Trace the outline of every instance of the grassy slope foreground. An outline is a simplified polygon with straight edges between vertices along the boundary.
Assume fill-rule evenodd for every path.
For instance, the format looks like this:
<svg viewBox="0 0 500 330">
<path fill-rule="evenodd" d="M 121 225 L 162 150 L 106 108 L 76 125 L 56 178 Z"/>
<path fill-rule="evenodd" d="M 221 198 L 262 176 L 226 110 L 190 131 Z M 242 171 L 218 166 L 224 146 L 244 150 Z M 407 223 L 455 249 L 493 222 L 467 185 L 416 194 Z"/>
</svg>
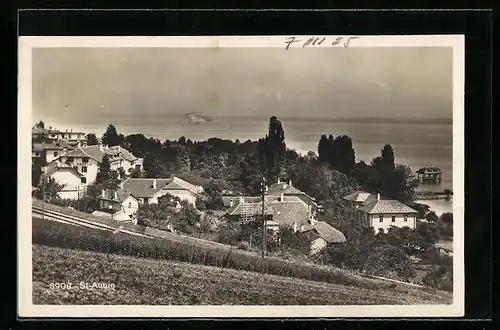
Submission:
<svg viewBox="0 0 500 330">
<path fill-rule="evenodd" d="M 33 304 L 74 304 L 175 305 L 285 305 L 404 304 L 435 304 L 451 302 L 451 295 L 443 292 L 434 293 L 411 289 L 404 295 L 401 291 L 381 290 L 318 282 L 223 268 L 170 261 L 140 258 L 118 255 L 34 245 L 33 250 Z M 89 283 L 115 283 L 115 289 L 79 289 L 79 283 L 83 281 Z M 50 283 L 73 283 L 72 290 L 50 289 Z"/>
</svg>

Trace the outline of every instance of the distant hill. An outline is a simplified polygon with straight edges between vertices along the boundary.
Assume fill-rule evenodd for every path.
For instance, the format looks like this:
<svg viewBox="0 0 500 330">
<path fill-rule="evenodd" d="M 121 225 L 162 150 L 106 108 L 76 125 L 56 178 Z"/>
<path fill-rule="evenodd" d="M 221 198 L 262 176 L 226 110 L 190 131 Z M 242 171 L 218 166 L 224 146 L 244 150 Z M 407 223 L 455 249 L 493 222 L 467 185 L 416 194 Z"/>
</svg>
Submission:
<svg viewBox="0 0 500 330">
<path fill-rule="evenodd" d="M 428 124 L 453 125 L 453 118 L 427 118 L 423 119 L 401 118 L 370 117 L 348 118 L 349 117 L 339 118 L 311 118 L 289 117 L 282 117 L 282 121 L 296 121 L 319 122 L 328 122 L 351 123 L 388 123 L 411 124 Z"/>
</svg>

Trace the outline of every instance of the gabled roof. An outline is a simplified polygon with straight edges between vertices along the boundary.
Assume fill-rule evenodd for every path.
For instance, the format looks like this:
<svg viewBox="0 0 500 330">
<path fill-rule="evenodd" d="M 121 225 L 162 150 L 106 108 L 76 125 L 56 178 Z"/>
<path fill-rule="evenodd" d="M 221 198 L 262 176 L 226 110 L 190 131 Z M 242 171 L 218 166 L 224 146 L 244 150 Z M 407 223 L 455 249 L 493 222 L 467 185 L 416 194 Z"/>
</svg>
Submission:
<svg viewBox="0 0 500 330">
<path fill-rule="evenodd" d="M 160 178 L 155 179 L 147 178 L 129 178 L 122 182 L 123 189 L 132 193 L 135 197 L 140 198 L 148 198 L 152 196 L 159 191 L 169 183 L 173 180 L 172 179 Z M 153 181 L 156 180 L 156 188 L 153 188 Z"/>
<path fill-rule="evenodd" d="M 117 196 L 115 196 L 115 192 L 111 190 L 105 190 L 104 193 L 105 193 L 103 197 L 103 194 L 99 195 L 99 199 L 102 199 L 112 201 L 120 202 L 124 201 L 127 197 L 131 196 L 135 199 L 137 198 L 130 192 L 126 190 L 121 189 L 116 191 Z"/>
<path fill-rule="evenodd" d="M 355 192 L 350 194 L 342 198 L 345 200 L 347 200 L 355 202 L 359 202 L 363 203 L 375 201 L 377 200 L 377 195 L 362 191 L 357 191 Z"/>
<path fill-rule="evenodd" d="M 188 182 L 176 177 L 171 178 L 130 178 L 126 179 L 123 183 L 123 189 L 131 192 L 135 197 L 142 198 L 147 198 L 151 197 L 156 193 L 162 190 L 166 191 L 168 194 L 168 190 L 187 190 L 195 194 L 201 193 L 202 187 L 194 185 Z M 154 179 L 156 182 L 156 188 L 153 188 Z"/>
<path fill-rule="evenodd" d="M 101 163 L 102 161 L 102 157 L 99 157 L 99 155 L 93 154 L 88 152 L 90 147 L 80 147 L 74 150 L 73 150 L 62 156 L 60 157 L 87 157 L 92 158 L 98 162 Z"/>
<path fill-rule="evenodd" d="M 272 207 L 273 215 L 273 220 L 277 221 L 281 226 L 293 227 L 296 221 L 297 225 L 307 224 L 309 220 L 309 212 L 306 205 L 301 201 L 286 201 L 284 202 L 272 202 L 268 204 Z"/>
<path fill-rule="evenodd" d="M 379 200 L 361 207 L 357 210 L 370 214 L 392 214 L 419 213 L 416 210 L 397 200 Z"/>
<path fill-rule="evenodd" d="M 261 215 L 262 213 L 262 203 L 239 203 L 237 204 L 232 206 L 227 212 L 228 215 L 235 215 L 240 216 L 245 214 L 252 215 Z M 266 206 L 265 211 L 267 215 L 269 215 L 273 214 L 273 210 L 271 206 Z"/>
<path fill-rule="evenodd" d="M 114 147 L 109 147 L 106 151 L 107 154 L 114 155 L 118 155 L 124 159 L 128 161 L 132 162 L 138 159 L 138 158 L 133 155 L 132 153 L 125 149 L 119 146 L 112 146 Z"/>
<path fill-rule="evenodd" d="M 69 165 L 62 163 L 53 162 L 46 167 L 46 171 L 44 174 L 45 176 L 49 176 L 58 171 L 68 171 L 72 173 L 81 178 L 83 175 L 74 168 Z"/>
<path fill-rule="evenodd" d="M 233 201 L 233 206 L 238 203 L 242 197 L 245 203 L 261 203 L 262 199 L 261 197 L 253 196 L 222 196 L 222 201 L 224 206 L 229 207 L 231 206 L 231 201 Z M 308 204 L 304 202 L 299 196 L 283 196 L 283 201 L 302 202 L 306 205 Z M 267 194 L 265 198 L 267 203 L 275 202 L 279 201 L 280 197 L 279 195 L 270 196 Z"/>
<path fill-rule="evenodd" d="M 283 193 L 284 194 L 291 194 L 295 195 L 304 194 L 303 192 L 294 187 L 289 183 L 283 182 L 279 182 L 281 183 L 276 183 L 269 186 L 268 189 L 268 195 L 279 195 Z"/>
<path fill-rule="evenodd" d="M 329 243 L 342 243 L 347 241 L 343 233 L 338 230 L 327 223 L 323 221 L 318 221 L 313 225 L 307 224 L 302 232 L 306 234 L 310 232 L 314 232 L 315 233 Z"/>
</svg>

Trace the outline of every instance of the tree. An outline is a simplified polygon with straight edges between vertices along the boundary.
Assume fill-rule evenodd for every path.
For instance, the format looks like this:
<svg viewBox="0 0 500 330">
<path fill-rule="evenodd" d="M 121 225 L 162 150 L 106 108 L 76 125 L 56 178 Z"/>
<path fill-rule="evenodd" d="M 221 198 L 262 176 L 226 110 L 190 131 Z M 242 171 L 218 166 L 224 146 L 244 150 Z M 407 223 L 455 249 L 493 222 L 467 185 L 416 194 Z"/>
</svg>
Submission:
<svg viewBox="0 0 500 330">
<path fill-rule="evenodd" d="M 284 131 L 280 120 L 273 116 L 269 120 L 269 131 L 265 138 L 260 140 L 258 144 L 258 149 L 261 171 L 267 178 L 268 182 L 276 182 L 283 172 L 283 167 L 285 163 L 285 158 L 286 148 Z"/>
<path fill-rule="evenodd" d="M 428 222 L 436 224 L 438 222 L 439 218 L 435 212 L 434 211 L 430 211 L 425 217 Z"/>
<path fill-rule="evenodd" d="M 318 144 L 318 157 L 320 161 L 325 162 L 329 162 L 330 158 L 331 158 L 329 154 L 330 150 L 330 144 L 328 139 L 326 135 L 322 135 Z"/>
<path fill-rule="evenodd" d="M 350 137 L 346 135 L 340 135 L 333 139 L 334 140 L 329 139 L 328 146 L 329 150 L 328 153 L 329 163 L 332 169 L 338 170 L 342 173 L 350 173 L 354 169 L 355 163 L 355 152 L 353 148 L 352 141 Z"/>
<path fill-rule="evenodd" d="M 304 254 L 308 254 L 310 251 L 310 243 L 305 236 L 294 232 L 291 228 L 287 227 L 283 227 L 279 229 L 278 235 L 280 243 L 280 250 L 288 250 Z"/>
<path fill-rule="evenodd" d="M 107 154 L 106 153 L 103 157 L 96 176 L 95 183 L 98 184 L 103 184 L 108 181 L 111 177 L 111 168 L 109 158 Z"/>
<path fill-rule="evenodd" d="M 99 142 L 95 134 L 93 133 L 88 133 L 86 137 L 87 143 L 88 146 L 97 145 L 99 144 Z"/>
<path fill-rule="evenodd" d="M 387 144 L 386 144 L 381 151 L 381 154 L 382 160 L 387 167 L 391 170 L 395 169 L 395 158 L 393 149 L 391 145 Z"/>
<path fill-rule="evenodd" d="M 45 127 L 45 125 L 43 121 L 40 121 L 35 124 L 35 128 L 42 129 L 46 128 Z"/>
<path fill-rule="evenodd" d="M 37 158 L 33 161 L 32 168 L 32 187 L 36 187 L 40 184 L 40 180 L 42 175 L 42 169 L 46 164 L 45 157 L 42 156 Z"/>
<path fill-rule="evenodd" d="M 114 125 L 113 124 L 109 124 L 104 134 L 103 135 L 101 140 L 104 145 L 113 146 L 120 146 L 124 144 L 124 136 L 120 134 L 118 134 L 116 129 Z"/>
<path fill-rule="evenodd" d="M 45 200 L 51 202 L 60 199 L 59 193 L 65 186 L 64 184 L 60 184 L 52 177 L 43 177 L 40 183 L 34 192 L 34 198 L 41 199 L 45 198 Z"/>
</svg>

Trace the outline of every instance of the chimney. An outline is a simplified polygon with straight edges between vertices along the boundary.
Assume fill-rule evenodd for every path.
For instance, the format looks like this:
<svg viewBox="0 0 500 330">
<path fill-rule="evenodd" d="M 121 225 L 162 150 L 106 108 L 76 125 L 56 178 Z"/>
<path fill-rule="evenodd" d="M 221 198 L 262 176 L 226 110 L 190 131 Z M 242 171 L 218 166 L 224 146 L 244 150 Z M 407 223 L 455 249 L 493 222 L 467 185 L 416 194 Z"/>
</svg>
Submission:
<svg viewBox="0 0 500 330">
<path fill-rule="evenodd" d="M 292 186 L 292 180 L 289 180 L 289 186 Z"/>
<path fill-rule="evenodd" d="M 243 196 L 240 196 L 239 200 L 241 205 L 242 204 L 244 203 L 244 199 Z"/>
<path fill-rule="evenodd" d="M 297 223 L 295 220 L 293 228 L 294 233 L 297 232 Z"/>
<path fill-rule="evenodd" d="M 114 199 L 117 200 L 118 200 L 118 195 L 116 189 L 114 192 Z"/>
<path fill-rule="evenodd" d="M 380 193 L 378 193 L 377 196 L 377 201 L 380 201 Z"/>
<path fill-rule="evenodd" d="M 281 193 L 280 200 L 282 203 L 284 200 L 284 195 L 285 194 Z"/>
<path fill-rule="evenodd" d="M 153 189 L 156 189 L 156 179 L 153 179 Z"/>
<path fill-rule="evenodd" d="M 280 178 L 278 178 L 277 183 L 280 184 L 281 182 Z"/>
<path fill-rule="evenodd" d="M 102 197 L 105 198 L 105 189 L 102 189 Z"/>
<path fill-rule="evenodd" d="M 233 203 L 234 205 L 232 198 L 230 201 L 230 207 L 233 207 Z"/>
<path fill-rule="evenodd" d="M 316 221 L 314 217 L 312 216 L 310 220 L 310 223 L 313 227 L 315 225 Z"/>
</svg>

